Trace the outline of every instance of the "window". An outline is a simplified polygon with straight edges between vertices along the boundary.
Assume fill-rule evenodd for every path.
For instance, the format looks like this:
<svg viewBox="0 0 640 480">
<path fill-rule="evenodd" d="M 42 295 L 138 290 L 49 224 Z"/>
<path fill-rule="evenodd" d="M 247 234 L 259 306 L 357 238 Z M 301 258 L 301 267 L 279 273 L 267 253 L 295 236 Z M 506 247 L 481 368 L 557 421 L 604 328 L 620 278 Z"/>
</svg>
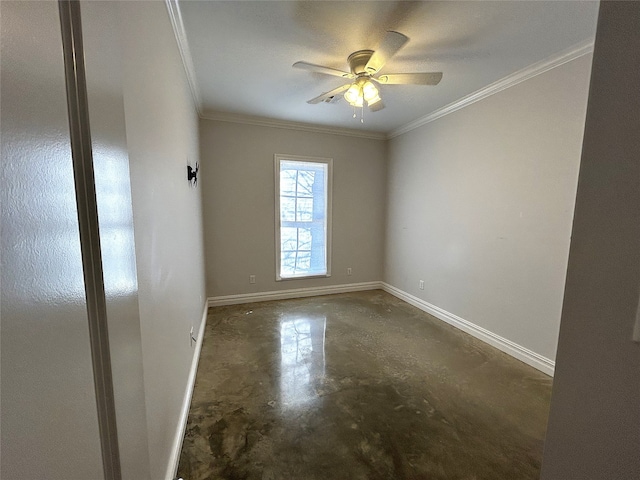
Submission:
<svg viewBox="0 0 640 480">
<path fill-rule="evenodd" d="M 332 159 L 275 155 L 276 211 L 276 280 L 322 276 L 330 276 L 330 232 Z"/>
</svg>

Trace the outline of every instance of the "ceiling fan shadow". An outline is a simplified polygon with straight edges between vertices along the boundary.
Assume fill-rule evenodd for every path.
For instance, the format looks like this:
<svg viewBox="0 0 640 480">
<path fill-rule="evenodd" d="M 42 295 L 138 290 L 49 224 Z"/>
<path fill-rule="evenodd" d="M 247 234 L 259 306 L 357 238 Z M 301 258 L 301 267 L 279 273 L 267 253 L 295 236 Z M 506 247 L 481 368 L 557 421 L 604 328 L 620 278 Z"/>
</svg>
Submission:
<svg viewBox="0 0 640 480">
<path fill-rule="evenodd" d="M 341 46 L 346 51 L 352 51 L 364 49 L 375 49 L 381 40 L 381 32 L 392 30 L 402 31 L 405 25 L 422 6 L 425 2 L 413 1 L 383 1 L 363 2 L 341 1 L 308 1 L 300 0 L 295 2 L 292 11 L 292 19 L 302 28 L 316 37 L 329 48 Z"/>
<path fill-rule="evenodd" d="M 404 62 L 415 64 L 416 63 L 423 62 L 426 64 L 463 61 L 467 60 L 482 59 L 486 59 L 490 57 L 491 53 L 485 50 L 475 50 L 459 51 L 455 49 L 436 51 L 429 49 L 425 49 L 425 53 L 420 54 L 398 55 L 396 59 L 398 64 L 400 65 Z"/>
</svg>

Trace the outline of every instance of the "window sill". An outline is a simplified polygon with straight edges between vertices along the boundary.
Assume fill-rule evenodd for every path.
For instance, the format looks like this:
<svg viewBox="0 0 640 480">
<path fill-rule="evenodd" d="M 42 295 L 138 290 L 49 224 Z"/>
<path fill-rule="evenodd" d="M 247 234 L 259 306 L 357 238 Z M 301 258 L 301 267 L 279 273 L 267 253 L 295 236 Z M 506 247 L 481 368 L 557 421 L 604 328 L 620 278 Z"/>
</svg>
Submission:
<svg viewBox="0 0 640 480">
<path fill-rule="evenodd" d="M 287 277 L 282 277 L 276 276 L 276 281 L 288 281 L 293 280 L 310 279 L 323 278 L 327 278 L 331 277 L 331 273 L 326 273 L 328 274 L 308 275 L 295 276 Z"/>
</svg>

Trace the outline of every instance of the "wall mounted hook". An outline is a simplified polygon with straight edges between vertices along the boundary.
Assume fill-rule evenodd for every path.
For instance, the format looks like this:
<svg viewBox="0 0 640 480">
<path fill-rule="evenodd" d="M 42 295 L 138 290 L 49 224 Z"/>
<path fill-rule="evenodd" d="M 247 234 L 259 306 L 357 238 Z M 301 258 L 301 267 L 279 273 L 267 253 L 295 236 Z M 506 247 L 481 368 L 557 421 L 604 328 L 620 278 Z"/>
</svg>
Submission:
<svg viewBox="0 0 640 480">
<path fill-rule="evenodd" d="M 199 168 L 199 166 L 197 162 L 194 169 L 189 164 L 187 167 L 187 178 L 190 185 L 196 186 L 197 184 L 197 176 Z"/>
</svg>

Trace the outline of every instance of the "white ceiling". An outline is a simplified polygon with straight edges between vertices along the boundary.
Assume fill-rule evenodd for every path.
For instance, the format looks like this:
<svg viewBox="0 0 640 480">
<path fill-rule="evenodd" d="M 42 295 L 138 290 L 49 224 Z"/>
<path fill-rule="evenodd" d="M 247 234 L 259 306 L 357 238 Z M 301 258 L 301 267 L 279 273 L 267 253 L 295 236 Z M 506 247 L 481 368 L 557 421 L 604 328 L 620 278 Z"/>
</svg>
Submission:
<svg viewBox="0 0 640 480">
<path fill-rule="evenodd" d="M 592 42 L 595 35 L 598 3 L 594 1 L 373 1 L 202 1 L 180 0 L 179 4 L 204 116 L 220 113 L 264 117 L 277 120 L 388 133 L 524 68 L 562 52 Z M 381 85 L 381 92 L 386 108 L 376 113 L 365 111 L 365 124 L 352 118 L 353 109 L 343 100 L 335 104 L 308 105 L 306 101 L 345 83 L 342 79 L 292 68 L 293 63 L 300 60 L 348 71 L 347 58 L 351 52 L 362 49 L 375 49 L 387 30 L 397 30 L 411 39 L 383 69 L 382 73 L 441 71 L 445 73 L 439 86 Z"/>
</svg>

